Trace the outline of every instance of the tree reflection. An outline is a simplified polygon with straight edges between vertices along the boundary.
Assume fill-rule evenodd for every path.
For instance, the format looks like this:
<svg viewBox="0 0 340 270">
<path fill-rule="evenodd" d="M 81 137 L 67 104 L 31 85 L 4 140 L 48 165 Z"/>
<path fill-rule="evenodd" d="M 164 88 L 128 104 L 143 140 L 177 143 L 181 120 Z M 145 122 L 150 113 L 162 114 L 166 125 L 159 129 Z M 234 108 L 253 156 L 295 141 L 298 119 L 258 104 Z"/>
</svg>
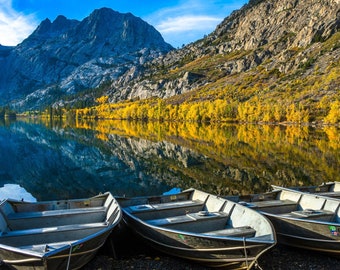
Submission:
<svg viewBox="0 0 340 270">
<path fill-rule="evenodd" d="M 194 153 L 198 153 L 207 158 L 197 164 L 182 167 L 172 160 L 171 167 L 180 172 L 183 177 L 194 179 L 196 187 L 207 188 L 218 193 L 237 193 L 262 192 L 269 188 L 271 184 L 290 186 L 316 184 L 329 181 L 340 181 L 339 167 L 340 163 L 340 130 L 336 126 L 317 128 L 309 126 L 279 125 L 238 125 L 230 124 L 206 125 L 190 123 L 174 123 L 116 121 L 81 122 L 77 122 L 77 128 L 92 129 L 96 131 L 97 138 L 104 141 L 109 140 L 111 134 L 133 138 L 141 138 L 151 143 L 163 141 L 189 149 Z M 162 161 L 155 158 L 156 162 L 167 163 L 164 159 Z"/>
</svg>

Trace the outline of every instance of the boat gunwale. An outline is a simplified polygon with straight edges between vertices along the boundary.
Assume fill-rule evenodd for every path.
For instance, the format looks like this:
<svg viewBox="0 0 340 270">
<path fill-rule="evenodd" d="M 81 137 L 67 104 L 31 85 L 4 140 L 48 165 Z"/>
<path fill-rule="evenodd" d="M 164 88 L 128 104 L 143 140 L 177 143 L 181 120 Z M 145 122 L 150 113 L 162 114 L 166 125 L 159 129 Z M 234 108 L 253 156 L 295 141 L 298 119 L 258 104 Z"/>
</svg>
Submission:
<svg viewBox="0 0 340 270">
<path fill-rule="evenodd" d="M 283 187 L 275 185 L 271 185 L 274 190 L 271 192 L 279 192 L 283 190 L 288 192 L 297 193 L 301 195 L 311 197 L 324 199 L 332 201 L 337 201 L 339 204 L 340 206 L 340 198 L 330 197 L 326 195 L 318 193 L 309 193 L 294 189 Z"/>
</svg>

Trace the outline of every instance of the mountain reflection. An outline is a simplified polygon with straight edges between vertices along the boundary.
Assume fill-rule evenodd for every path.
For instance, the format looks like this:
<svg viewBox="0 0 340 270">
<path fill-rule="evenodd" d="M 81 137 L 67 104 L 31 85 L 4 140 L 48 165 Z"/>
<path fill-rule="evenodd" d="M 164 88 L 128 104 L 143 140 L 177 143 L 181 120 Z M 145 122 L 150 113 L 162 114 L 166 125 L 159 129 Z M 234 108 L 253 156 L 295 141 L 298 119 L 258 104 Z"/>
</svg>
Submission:
<svg viewBox="0 0 340 270">
<path fill-rule="evenodd" d="M 19 184 L 40 200 L 73 197 L 86 197 L 109 190 L 115 195 L 133 196 L 138 195 L 160 194 L 174 187 L 185 188 L 193 187 L 219 194 L 256 193 L 268 190 L 271 184 L 290 186 L 318 184 L 329 181 L 340 181 L 340 133 L 338 127 L 328 127 L 320 128 L 292 126 L 244 125 L 226 125 L 204 126 L 195 124 L 163 123 L 140 123 L 120 121 L 57 122 L 27 120 L 0 124 L 0 184 L 10 183 Z"/>
</svg>

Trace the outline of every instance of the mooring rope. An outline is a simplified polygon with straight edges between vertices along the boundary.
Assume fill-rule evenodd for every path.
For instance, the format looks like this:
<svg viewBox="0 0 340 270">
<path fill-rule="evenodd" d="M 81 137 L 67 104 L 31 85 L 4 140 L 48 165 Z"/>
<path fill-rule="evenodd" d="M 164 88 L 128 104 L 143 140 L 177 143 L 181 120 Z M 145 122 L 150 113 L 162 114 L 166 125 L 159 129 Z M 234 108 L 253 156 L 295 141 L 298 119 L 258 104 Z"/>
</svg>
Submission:
<svg viewBox="0 0 340 270">
<path fill-rule="evenodd" d="M 255 262 L 255 269 L 263 270 L 261 266 L 259 265 L 257 259 Z"/>
<path fill-rule="evenodd" d="M 246 247 L 246 239 L 247 238 L 243 237 L 243 242 L 244 250 L 246 261 L 247 270 L 249 268 L 248 259 L 248 257 Z"/>
<path fill-rule="evenodd" d="M 70 242 L 69 246 L 70 244 L 70 249 L 68 259 L 66 270 L 69 270 L 70 261 L 72 253 L 72 245 Z"/>
</svg>

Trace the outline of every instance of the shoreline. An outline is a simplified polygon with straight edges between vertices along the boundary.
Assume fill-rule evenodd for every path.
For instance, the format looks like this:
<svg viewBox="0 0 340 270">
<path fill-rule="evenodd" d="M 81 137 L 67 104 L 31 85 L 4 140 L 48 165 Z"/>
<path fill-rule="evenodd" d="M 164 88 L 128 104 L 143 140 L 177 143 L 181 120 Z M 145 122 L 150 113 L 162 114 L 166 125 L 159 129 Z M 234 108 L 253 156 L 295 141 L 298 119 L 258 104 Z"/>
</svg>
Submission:
<svg viewBox="0 0 340 270">
<path fill-rule="evenodd" d="M 224 268 L 211 268 L 186 260 L 165 254 L 153 249 L 136 237 L 129 237 L 123 242 L 117 241 L 112 238 L 116 237 L 111 235 L 111 237 L 99 251 L 93 260 L 79 270 L 124 270 L 128 269 L 139 270 L 196 270 L 222 269 Z M 255 270 L 322 270 L 337 269 L 340 263 L 340 258 L 337 258 L 322 254 L 316 251 L 312 251 L 295 248 L 278 244 L 262 255 L 259 259 L 257 264 L 250 269 Z M 0 270 L 10 270 L 11 268 L 4 265 L 0 265 Z"/>
<path fill-rule="evenodd" d="M 121 256 L 115 259 L 109 255 L 106 255 L 101 252 L 88 264 L 80 270 L 117 270 L 130 269 L 139 270 L 151 269 L 172 270 L 176 269 L 193 270 L 224 269 L 222 268 L 211 268 L 178 258 L 172 257 L 154 250 L 150 251 L 148 247 L 142 246 L 141 253 L 137 253 L 133 255 Z M 278 245 L 259 257 L 258 264 L 251 268 L 256 270 L 323 270 L 336 269 L 340 263 L 340 259 L 321 254 L 317 252 L 304 250 L 281 245 Z"/>
<path fill-rule="evenodd" d="M 210 268 L 197 263 L 165 254 L 152 248 L 139 237 L 128 230 L 126 232 L 122 227 L 113 232 L 106 243 L 99 251 L 95 258 L 80 270 L 123 270 L 127 269 L 142 270 L 173 270 L 177 269 L 190 270 L 224 269 L 222 268 Z M 257 270 L 323 270 L 336 269 L 340 263 L 340 259 L 315 251 L 306 250 L 278 244 L 260 256 L 257 264 L 251 268 Z"/>
</svg>

